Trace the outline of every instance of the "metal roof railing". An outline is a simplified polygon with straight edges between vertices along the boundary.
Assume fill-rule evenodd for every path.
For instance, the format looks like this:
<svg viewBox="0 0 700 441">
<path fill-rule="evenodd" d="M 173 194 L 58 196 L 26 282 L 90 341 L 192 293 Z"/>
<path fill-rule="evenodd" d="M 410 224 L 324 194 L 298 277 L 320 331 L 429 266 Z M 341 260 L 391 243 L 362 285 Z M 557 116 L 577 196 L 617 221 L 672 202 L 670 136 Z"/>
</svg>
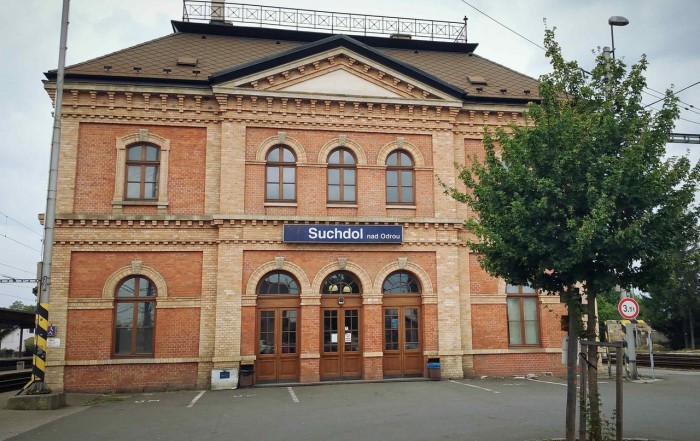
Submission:
<svg viewBox="0 0 700 441">
<path fill-rule="evenodd" d="M 238 23 L 273 28 L 292 28 L 296 30 L 313 30 L 334 34 L 339 33 L 361 35 L 388 35 L 396 37 L 459 42 L 466 42 L 466 16 L 464 22 L 452 22 L 396 17 L 391 17 L 321 11 L 235 3 L 213 0 L 183 0 L 183 21 L 233 23 Z"/>
</svg>

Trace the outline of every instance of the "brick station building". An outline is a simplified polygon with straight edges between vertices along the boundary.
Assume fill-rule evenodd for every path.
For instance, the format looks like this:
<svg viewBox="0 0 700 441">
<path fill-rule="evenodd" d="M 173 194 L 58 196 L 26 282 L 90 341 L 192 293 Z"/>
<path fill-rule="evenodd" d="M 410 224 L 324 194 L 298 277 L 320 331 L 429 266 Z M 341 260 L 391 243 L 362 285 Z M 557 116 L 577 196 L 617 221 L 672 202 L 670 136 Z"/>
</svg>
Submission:
<svg viewBox="0 0 700 441">
<path fill-rule="evenodd" d="M 556 296 L 545 296 L 486 275 L 465 243 L 464 219 L 473 213 L 444 194 L 436 177 L 451 186 L 458 183 L 454 166 L 483 151 L 482 130 L 522 123 L 525 103 L 537 98 L 537 81 L 474 54 L 477 44 L 400 38 L 353 36 L 182 21 L 173 23 L 173 34 L 67 68 L 64 93 L 50 322 L 57 327 L 56 345 L 48 353 L 47 382 L 56 391 L 110 391 L 208 387 L 216 370 L 251 368 L 256 383 L 427 376 L 426 361 L 439 358 L 443 378 L 552 372 L 562 374 L 560 316 L 565 310 Z M 46 90 L 54 97 L 56 72 L 47 72 Z"/>
</svg>

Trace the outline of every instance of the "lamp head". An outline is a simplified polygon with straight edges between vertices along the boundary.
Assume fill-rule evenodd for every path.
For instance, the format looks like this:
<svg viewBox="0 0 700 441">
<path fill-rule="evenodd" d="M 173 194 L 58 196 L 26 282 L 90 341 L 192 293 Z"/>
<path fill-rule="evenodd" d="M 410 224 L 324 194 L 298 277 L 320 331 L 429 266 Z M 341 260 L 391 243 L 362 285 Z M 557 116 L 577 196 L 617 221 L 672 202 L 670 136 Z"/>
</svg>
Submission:
<svg viewBox="0 0 700 441">
<path fill-rule="evenodd" d="M 613 16 L 608 19 L 608 21 L 609 25 L 614 26 L 625 26 L 629 24 L 629 20 L 626 18 L 622 16 Z"/>
</svg>

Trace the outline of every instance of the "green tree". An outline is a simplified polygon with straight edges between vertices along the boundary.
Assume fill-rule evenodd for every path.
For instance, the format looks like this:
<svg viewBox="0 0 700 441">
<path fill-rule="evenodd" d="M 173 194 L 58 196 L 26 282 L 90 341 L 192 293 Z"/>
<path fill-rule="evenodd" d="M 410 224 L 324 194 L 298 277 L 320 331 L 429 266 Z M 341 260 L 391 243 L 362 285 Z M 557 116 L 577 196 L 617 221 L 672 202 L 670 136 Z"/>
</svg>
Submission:
<svg viewBox="0 0 700 441">
<path fill-rule="evenodd" d="M 619 299 L 619 293 L 615 290 L 610 290 L 610 291 L 597 293 L 597 299 L 599 330 L 599 334 L 602 338 L 605 334 L 606 329 L 605 325 L 606 321 L 613 320 L 619 320 L 620 316 L 617 307 Z"/>
<path fill-rule="evenodd" d="M 676 349 L 683 348 L 696 349 L 695 335 L 700 329 L 697 319 L 700 314 L 700 243 L 692 243 L 668 257 L 668 262 L 671 277 L 659 280 L 648 287 L 649 297 L 643 299 L 641 305 L 645 310 L 645 317 L 653 328 L 663 333 L 670 339 L 672 347 Z"/>
<path fill-rule="evenodd" d="M 26 353 L 28 353 L 33 354 L 35 349 L 36 344 L 35 339 L 34 337 L 29 337 L 24 340 L 25 349 Z"/>
<path fill-rule="evenodd" d="M 27 312 L 35 312 L 35 305 L 29 304 L 25 304 L 21 301 L 17 300 L 12 303 L 9 307 L 9 309 Z"/>
<path fill-rule="evenodd" d="M 652 280 L 666 277 L 668 269 L 665 259 L 685 238 L 695 235 L 698 212 L 685 209 L 692 205 L 700 172 L 685 157 L 664 159 L 665 145 L 678 114 L 676 100 L 671 92 L 667 91 L 661 110 L 656 112 L 642 105 L 642 92 L 646 85 L 644 74 L 647 64 L 645 57 L 628 69 L 620 60 L 609 60 L 600 54 L 590 76 L 574 62 L 564 60 L 553 30 L 547 29 L 544 42 L 553 72 L 540 78 L 540 102 L 529 105 L 526 115 L 531 124 L 484 134 L 485 157 L 482 161 L 475 157 L 470 165 L 460 167 L 460 178 L 467 189 L 447 188 L 446 192 L 456 199 L 469 205 L 478 216 L 464 221 L 473 236 L 468 245 L 481 256 L 480 263 L 487 272 L 517 284 L 529 284 L 552 293 L 567 294 L 579 282 L 588 300 L 587 338 L 594 340 L 596 319 L 594 305 L 598 293 L 613 290 L 616 286 L 645 288 Z M 602 438 L 596 372 L 592 367 L 589 377 L 591 439 L 595 441 Z M 597 348 L 589 345 L 588 360 L 597 360 Z"/>
</svg>

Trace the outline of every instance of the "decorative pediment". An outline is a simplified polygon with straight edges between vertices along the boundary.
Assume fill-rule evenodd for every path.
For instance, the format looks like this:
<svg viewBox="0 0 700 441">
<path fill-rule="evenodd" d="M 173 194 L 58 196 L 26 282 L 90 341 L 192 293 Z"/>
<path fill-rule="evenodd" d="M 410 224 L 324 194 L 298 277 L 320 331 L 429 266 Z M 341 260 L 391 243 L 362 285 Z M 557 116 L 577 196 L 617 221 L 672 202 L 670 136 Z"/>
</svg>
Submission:
<svg viewBox="0 0 700 441">
<path fill-rule="evenodd" d="M 347 47 L 340 45 L 312 54 L 304 53 L 302 57 L 290 61 L 289 56 L 280 56 L 278 65 L 274 57 L 240 68 L 235 68 L 213 76 L 224 80 L 215 86 L 216 92 L 233 93 L 247 90 L 251 92 L 292 95 L 361 97 L 405 100 L 456 101 L 454 94 L 429 84 L 423 80 L 427 79 L 425 73 L 407 65 L 399 65 L 395 60 L 381 57 L 373 53 L 363 55 Z M 347 37 L 337 43 L 349 43 Z"/>
<path fill-rule="evenodd" d="M 331 94 L 351 96 L 381 97 L 388 98 L 396 98 L 407 97 L 355 74 L 344 69 L 337 69 L 331 71 L 304 81 L 297 82 L 275 90 L 290 92 L 296 92 L 320 94 Z"/>
<path fill-rule="evenodd" d="M 261 91 L 292 92 L 315 94 L 414 99 L 444 99 L 444 95 L 418 83 L 405 75 L 394 72 L 380 65 L 359 60 L 350 53 L 336 53 L 290 65 L 288 65 L 253 76 L 232 82 L 236 87 Z"/>
</svg>

